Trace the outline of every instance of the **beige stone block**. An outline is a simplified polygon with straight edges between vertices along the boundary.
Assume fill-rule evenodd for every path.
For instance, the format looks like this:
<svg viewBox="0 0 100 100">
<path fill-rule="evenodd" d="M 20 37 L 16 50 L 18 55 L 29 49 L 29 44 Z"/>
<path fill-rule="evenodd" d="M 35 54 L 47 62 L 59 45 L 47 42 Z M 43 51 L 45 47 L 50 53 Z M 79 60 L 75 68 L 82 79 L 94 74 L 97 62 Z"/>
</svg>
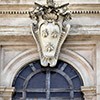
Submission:
<svg viewBox="0 0 100 100">
<path fill-rule="evenodd" d="M 1 95 L 0 100 L 11 100 L 12 94 L 14 92 L 14 88 L 12 87 L 0 87 L 0 97 Z"/>
<path fill-rule="evenodd" d="M 94 86 L 90 86 L 88 87 L 82 86 L 81 89 L 84 94 L 84 96 L 85 100 L 96 100 L 96 97 L 95 99 L 96 95 L 96 88 Z"/>
</svg>

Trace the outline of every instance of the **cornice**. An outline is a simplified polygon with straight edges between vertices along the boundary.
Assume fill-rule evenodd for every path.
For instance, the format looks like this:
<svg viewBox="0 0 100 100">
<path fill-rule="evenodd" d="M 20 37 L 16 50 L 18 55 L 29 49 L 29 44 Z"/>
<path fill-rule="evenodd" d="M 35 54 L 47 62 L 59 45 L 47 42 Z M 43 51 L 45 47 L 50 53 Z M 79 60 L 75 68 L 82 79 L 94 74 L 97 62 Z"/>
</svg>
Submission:
<svg viewBox="0 0 100 100">
<path fill-rule="evenodd" d="M 33 4 L 3 4 L 1 5 L 0 3 L 0 22 L 1 20 L 0 29 L 0 37 L 3 36 L 31 36 L 31 31 L 30 26 L 29 26 L 31 22 L 28 21 L 31 21 L 27 18 L 29 18 L 29 14 L 28 14 L 34 6 Z M 100 4 L 71 4 L 69 7 L 70 12 L 72 13 L 72 18 L 75 14 L 76 17 L 77 15 L 79 20 L 78 22 L 79 23 L 75 22 L 73 23 L 75 24 L 74 26 L 72 21 L 72 23 L 70 32 L 69 36 L 73 36 L 78 35 L 76 36 L 82 35 L 86 36 L 88 35 L 92 35 L 92 36 L 96 35 L 100 36 L 100 24 L 98 24 L 100 20 L 99 21 L 100 15 Z M 87 23 L 88 19 L 84 19 L 84 21 L 85 24 L 83 24 L 80 22 L 79 21 L 83 19 L 79 19 L 81 15 L 83 17 L 90 16 L 88 17 L 92 16 L 91 20 L 90 19 L 87 25 Z M 93 21 L 92 25 L 90 22 L 92 21 Z M 95 19 L 92 20 L 92 18 L 97 18 Z M 19 17 L 19 19 L 15 19 L 17 18 Z M 6 18 L 6 20 L 4 19 L 2 18 Z M 94 21 L 95 21 L 97 22 L 94 23 Z M 25 23 L 23 22 L 24 20 L 25 22 Z M 78 19 L 73 19 L 76 20 Z M 13 18 L 14 16 L 14 20 Z M 95 16 L 97 17 L 94 17 Z M 28 22 L 30 23 L 27 23 Z M 15 24 L 12 24 L 13 23 Z"/>
<path fill-rule="evenodd" d="M 100 14 L 100 11 L 98 10 L 75 10 L 70 12 L 73 14 Z"/>
<path fill-rule="evenodd" d="M 0 15 L 26 15 L 27 16 L 29 12 L 34 6 L 33 4 L 0 4 Z M 69 8 L 70 12 L 74 15 L 75 14 L 100 14 L 100 4 L 70 4 Z"/>
<path fill-rule="evenodd" d="M 7 14 L 12 15 L 26 15 L 30 12 L 28 11 L 22 10 L 24 11 L 18 10 L 20 11 L 14 10 L 2 10 L 1 12 L 0 10 L 0 15 L 6 15 L 4 14 L 9 15 Z M 73 10 L 69 11 L 73 14 L 100 14 L 100 11 L 98 10 L 75 10 L 71 11 Z"/>
</svg>

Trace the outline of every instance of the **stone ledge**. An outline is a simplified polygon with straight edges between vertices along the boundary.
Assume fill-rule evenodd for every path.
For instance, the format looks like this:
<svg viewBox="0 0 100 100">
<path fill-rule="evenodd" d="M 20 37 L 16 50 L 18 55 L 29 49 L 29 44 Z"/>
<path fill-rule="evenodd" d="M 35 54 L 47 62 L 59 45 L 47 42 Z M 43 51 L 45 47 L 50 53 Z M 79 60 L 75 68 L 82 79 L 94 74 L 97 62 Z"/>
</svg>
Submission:
<svg viewBox="0 0 100 100">
<path fill-rule="evenodd" d="M 0 87 L 0 100 L 11 100 L 12 93 L 14 92 L 14 87 Z"/>
<path fill-rule="evenodd" d="M 19 36 L 23 35 L 24 36 L 29 36 L 27 35 L 31 36 L 32 35 L 31 32 L 31 27 L 29 26 L 0 26 L 0 36 L 5 36 L 10 35 Z M 73 24 L 69 33 L 69 35 L 72 35 L 70 36 L 75 35 L 100 35 L 100 25 L 95 25 L 97 26 L 94 25 L 90 25 L 92 26 L 86 25 L 82 26 L 80 25 L 81 26 L 75 25 L 73 27 Z"/>
<path fill-rule="evenodd" d="M 7 95 L 5 96 L 12 94 L 13 91 L 14 93 L 14 87 L 0 87 L 0 95 L 2 96 Z"/>
<path fill-rule="evenodd" d="M 82 86 L 81 89 L 84 94 L 84 96 L 85 100 L 93 100 L 94 97 L 95 99 L 96 93 L 96 87 L 95 86 L 91 86 L 87 87 Z"/>
<path fill-rule="evenodd" d="M 33 35 L 27 36 L 14 36 L 10 35 L 8 36 L 0 36 L 0 46 L 5 45 L 22 45 L 20 46 L 25 45 L 33 45 L 31 46 L 35 45 L 36 45 L 36 44 L 33 37 L 31 36 Z M 94 44 L 96 41 L 100 41 L 100 34 L 99 36 L 95 36 L 87 35 L 89 36 L 80 35 L 78 36 L 68 36 L 68 37 L 65 41 L 66 44 L 68 41 L 73 41 L 71 42 L 75 41 L 73 42 L 78 41 L 84 41 L 82 42 L 92 41 Z"/>
<path fill-rule="evenodd" d="M 0 4 L 0 15 L 28 15 L 29 11 L 34 7 L 34 4 Z M 100 14 L 100 4 L 70 4 L 69 7 L 70 12 L 73 14 Z"/>
</svg>

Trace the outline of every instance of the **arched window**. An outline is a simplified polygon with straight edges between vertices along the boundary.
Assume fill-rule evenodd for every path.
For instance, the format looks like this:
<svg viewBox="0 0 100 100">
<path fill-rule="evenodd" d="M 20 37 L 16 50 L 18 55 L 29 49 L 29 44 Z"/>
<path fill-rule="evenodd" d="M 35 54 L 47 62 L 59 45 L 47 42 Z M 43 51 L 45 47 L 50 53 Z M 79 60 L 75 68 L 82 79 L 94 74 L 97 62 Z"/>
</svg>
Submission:
<svg viewBox="0 0 100 100">
<path fill-rule="evenodd" d="M 45 67 L 47 68 L 42 67 L 39 61 L 40 60 L 36 61 L 35 61 L 28 64 L 23 68 L 22 68 L 16 76 L 13 82 L 13 85 L 11 86 L 15 87 L 15 92 L 12 97 L 12 100 L 84 100 L 83 97 L 83 95 L 81 91 L 81 87 L 83 84 L 82 80 L 78 72 L 69 64 L 65 62 L 59 60 L 55 68 L 49 68 Z"/>
</svg>

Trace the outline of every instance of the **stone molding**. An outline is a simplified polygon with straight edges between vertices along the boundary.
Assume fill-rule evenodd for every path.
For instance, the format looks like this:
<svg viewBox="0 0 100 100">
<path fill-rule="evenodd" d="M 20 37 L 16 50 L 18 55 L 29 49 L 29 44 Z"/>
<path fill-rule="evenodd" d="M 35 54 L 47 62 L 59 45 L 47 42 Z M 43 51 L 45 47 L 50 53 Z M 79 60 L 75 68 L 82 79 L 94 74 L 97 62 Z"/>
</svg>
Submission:
<svg viewBox="0 0 100 100">
<path fill-rule="evenodd" d="M 0 87 L 0 100 L 3 100 L 1 99 L 6 100 L 11 100 L 12 93 L 14 92 L 14 87 Z"/>
<path fill-rule="evenodd" d="M 83 86 L 82 85 L 81 89 L 84 95 L 85 100 L 96 100 L 94 99 L 96 95 L 96 87 L 92 86 L 87 87 Z"/>
<path fill-rule="evenodd" d="M 31 36 L 32 36 L 31 33 L 31 27 L 30 29 L 31 20 L 29 18 L 29 11 L 31 11 L 31 9 L 32 9 L 34 5 L 32 4 L 0 4 L 0 23 L 1 21 L 0 26 L 0 36 L 11 36 L 9 35 L 18 36 L 16 35 L 21 36 L 21 35 L 28 36 L 26 35 Z M 72 18 L 71 27 L 70 31 L 68 35 L 75 35 L 73 36 L 78 35 L 84 36 L 87 35 L 92 35 L 90 36 L 96 35 L 100 36 L 100 25 L 99 23 L 100 19 L 99 21 L 100 11 L 100 4 L 71 4 L 70 6 L 69 4 L 69 9 L 72 14 Z M 84 24 L 82 24 L 81 20 L 84 20 Z M 93 22 L 91 25 L 92 20 Z M 4 18 L 5 20 L 2 19 Z"/>
<path fill-rule="evenodd" d="M 2 80 L 1 84 L 8 87 L 10 86 L 11 88 L 13 80 L 18 71 L 24 66 L 28 63 L 35 60 L 39 59 L 39 56 L 36 50 L 36 48 L 33 49 L 29 50 L 28 50 L 20 54 L 11 61 L 8 64 L 2 72 L 2 78 L 5 77 L 5 80 L 2 79 Z M 93 86 L 94 84 L 94 80 L 93 75 L 94 77 L 94 72 L 91 67 L 85 59 L 76 53 L 70 50 L 63 49 L 61 52 L 60 57 L 59 55 L 59 59 L 69 63 L 70 64 L 79 72 L 83 80 L 85 86 Z"/>
<path fill-rule="evenodd" d="M 0 36 L 3 36 L 1 35 L 6 36 L 11 36 L 9 35 L 18 36 L 32 36 L 31 31 L 31 30 L 30 26 L 0 26 Z M 71 25 L 70 33 L 67 35 L 85 35 L 83 36 L 88 35 L 92 35 L 90 36 L 96 35 L 100 35 L 100 25 L 93 25 L 89 26 L 88 24 L 88 26 L 84 25 L 85 26 L 79 25 L 81 26 L 78 25 L 74 26 L 76 25 Z"/>
<path fill-rule="evenodd" d="M 20 10 L 21 11 L 13 10 L 12 11 L 10 10 L 6 11 L 8 10 L 2 10 L 1 12 L 0 10 L 0 15 L 8 15 L 6 14 L 13 15 L 28 15 L 29 11 L 25 11 L 23 10 L 24 11 Z M 75 14 L 100 14 L 100 11 L 98 10 L 73 10 L 75 11 L 70 10 L 70 13 Z"/>
<path fill-rule="evenodd" d="M 100 14 L 100 11 L 98 10 L 77 10 L 73 11 L 69 11 L 73 14 Z"/>
<path fill-rule="evenodd" d="M 8 5 L 4 4 L 0 4 L 0 15 L 24 15 L 28 16 L 28 14 L 31 8 L 32 9 L 34 7 L 34 3 L 33 5 L 29 4 L 18 4 L 20 5 L 16 4 L 6 4 Z M 73 15 L 76 14 L 100 14 L 100 4 L 70 4 L 69 9 L 69 10 Z"/>
<path fill-rule="evenodd" d="M 7 11 L 3 10 L 1 12 L 0 10 L 0 15 L 8 15 L 6 14 L 13 15 L 26 15 L 30 12 L 28 11 L 21 11 L 11 10 L 13 11 L 9 10 Z M 75 14 L 100 14 L 100 11 L 98 10 L 77 10 L 71 11 L 70 9 L 70 13 Z"/>
</svg>

